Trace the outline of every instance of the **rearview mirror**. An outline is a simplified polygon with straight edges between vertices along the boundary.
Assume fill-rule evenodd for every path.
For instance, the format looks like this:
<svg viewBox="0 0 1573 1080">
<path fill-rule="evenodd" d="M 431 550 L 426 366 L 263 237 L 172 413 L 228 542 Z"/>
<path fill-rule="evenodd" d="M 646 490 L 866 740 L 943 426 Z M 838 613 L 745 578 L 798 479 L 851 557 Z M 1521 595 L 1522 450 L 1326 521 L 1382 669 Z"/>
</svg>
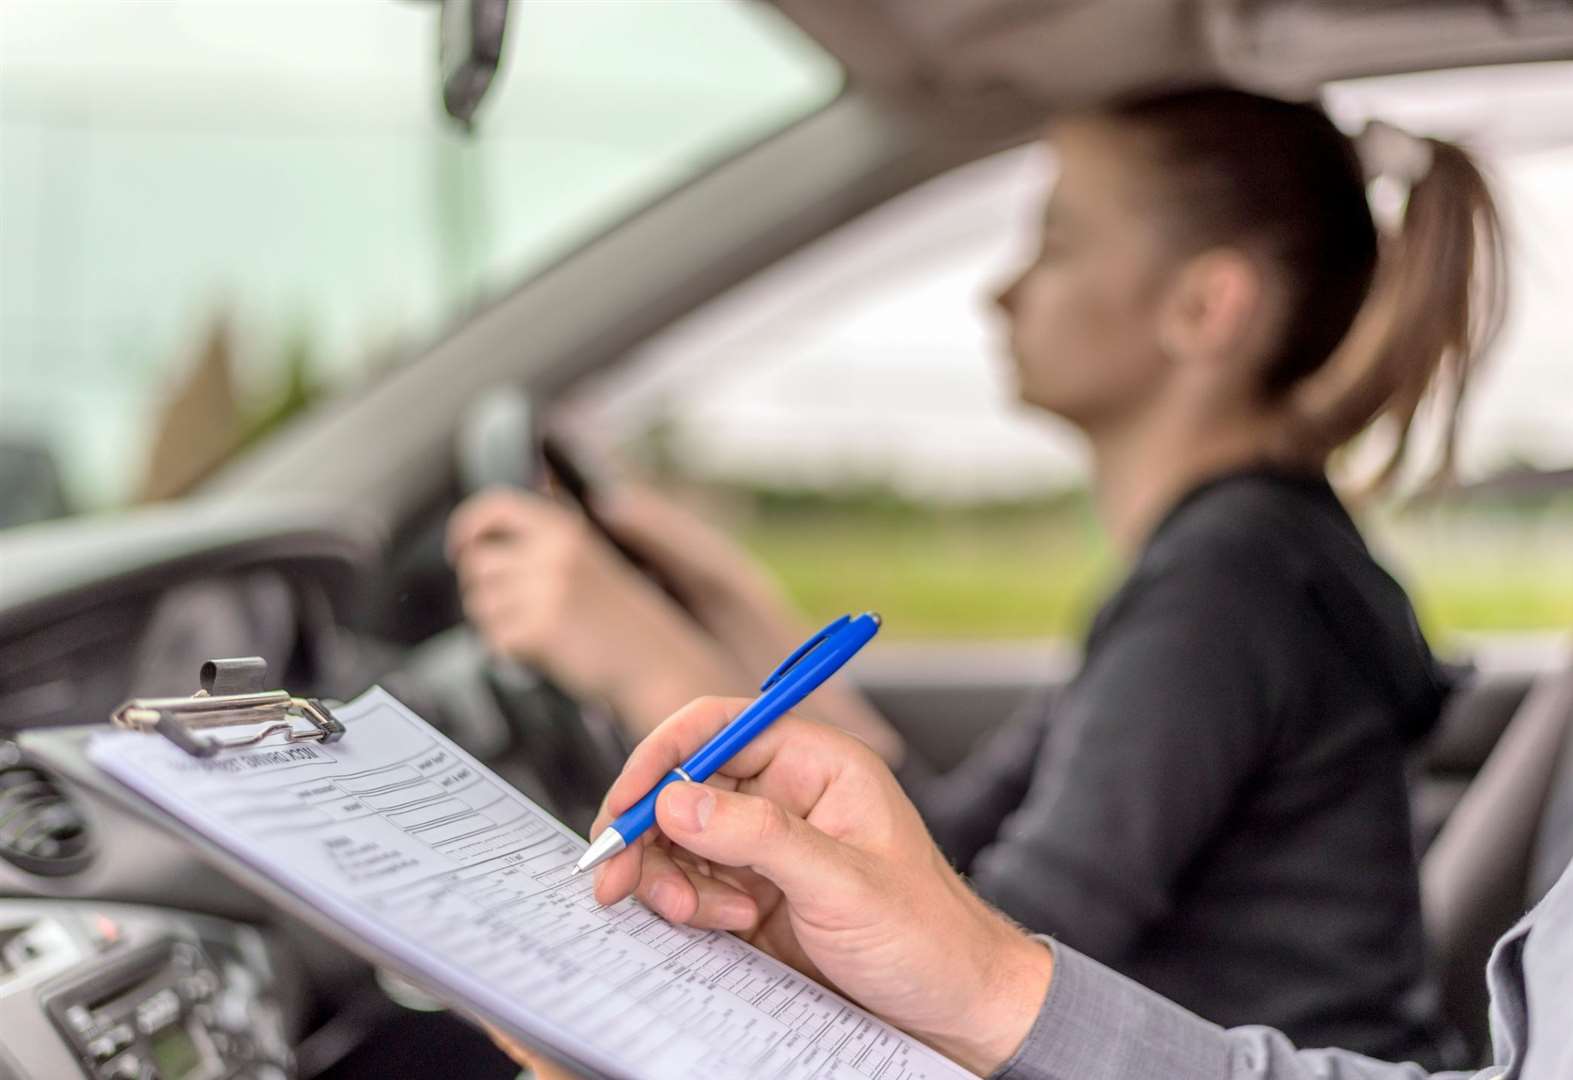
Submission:
<svg viewBox="0 0 1573 1080">
<path fill-rule="evenodd" d="M 472 128 L 474 113 L 493 82 L 501 57 L 510 0 L 442 0 L 440 19 L 439 61 L 444 105 L 449 115 L 468 131 Z"/>
</svg>

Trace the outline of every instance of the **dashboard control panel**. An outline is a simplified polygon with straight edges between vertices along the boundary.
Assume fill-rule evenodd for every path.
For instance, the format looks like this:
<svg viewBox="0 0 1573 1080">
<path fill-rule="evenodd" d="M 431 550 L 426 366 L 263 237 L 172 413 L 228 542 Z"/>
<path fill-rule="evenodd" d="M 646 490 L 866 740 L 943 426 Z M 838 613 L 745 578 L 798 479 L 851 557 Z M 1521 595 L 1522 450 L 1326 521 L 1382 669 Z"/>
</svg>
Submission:
<svg viewBox="0 0 1573 1080">
<path fill-rule="evenodd" d="M 226 922 L 153 909 L 60 902 L 0 902 L 0 939 L 9 933 L 11 980 L 0 979 L 0 999 L 10 1032 L 31 1028 L 38 1037 L 26 1040 L 41 1057 L 21 1062 L 24 1077 L 65 1076 L 58 1066 L 66 1058 L 75 1063 L 75 1074 L 95 1080 L 290 1080 L 293 1065 L 280 1011 L 270 997 L 270 977 L 264 945 L 254 929 Z"/>
</svg>

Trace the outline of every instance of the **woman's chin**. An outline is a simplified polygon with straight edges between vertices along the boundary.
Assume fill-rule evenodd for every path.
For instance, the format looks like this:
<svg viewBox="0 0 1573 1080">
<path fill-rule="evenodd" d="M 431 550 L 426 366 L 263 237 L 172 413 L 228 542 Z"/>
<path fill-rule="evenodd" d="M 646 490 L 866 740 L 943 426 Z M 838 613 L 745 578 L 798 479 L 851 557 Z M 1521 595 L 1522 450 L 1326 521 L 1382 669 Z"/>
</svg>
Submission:
<svg viewBox="0 0 1573 1080">
<path fill-rule="evenodd" d="M 1042 387 L 1035 387 L 1019 381 L 1015 388 L 1015 397 L 1022 407 L 1057 418 L 1079 427 L 1078 412 L 1073 401 L 1064 396 L 1046 393 Z"/>
</svg>

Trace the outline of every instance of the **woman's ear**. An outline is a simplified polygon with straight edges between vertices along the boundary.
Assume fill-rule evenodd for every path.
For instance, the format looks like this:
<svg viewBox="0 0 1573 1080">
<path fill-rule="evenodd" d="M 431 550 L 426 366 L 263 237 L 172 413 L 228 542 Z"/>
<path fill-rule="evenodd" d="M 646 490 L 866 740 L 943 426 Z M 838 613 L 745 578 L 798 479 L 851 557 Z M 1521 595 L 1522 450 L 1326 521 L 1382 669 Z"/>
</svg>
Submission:
<svg viewBox="0 0 1573 1080">
<path fill-rule="evenodd" d="M 1256 264 L 1244 253 L 1228 247 L 1205 251 L 1184 263 L 1161 301 L 1158 320 L 1159 342 L 1172 361 L 1197 373 L 1226 371 L 1245 373 L 1250 366 L 1239 363 L 1242 356 L 1254 350 L 1265 336 L 1264 280 Z"/>
</svg>

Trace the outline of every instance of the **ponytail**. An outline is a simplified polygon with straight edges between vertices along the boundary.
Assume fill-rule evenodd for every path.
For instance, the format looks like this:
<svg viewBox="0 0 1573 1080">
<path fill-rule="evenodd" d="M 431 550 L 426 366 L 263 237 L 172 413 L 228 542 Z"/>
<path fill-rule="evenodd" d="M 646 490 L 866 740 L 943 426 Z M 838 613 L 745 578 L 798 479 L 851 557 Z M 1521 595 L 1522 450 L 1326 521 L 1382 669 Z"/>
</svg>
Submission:
<svg viewBox="0 0 1573 1080">
<path fill-rule="evenodd" d="M 1416 138 L 1379 122 L 1351 141 L 1315 103 L 1289 102 L 1229 88 L 1209 87 L 1143 97 L 1110 105 L 1097 114 L 1137 133 L 1160 181 L 1153 187 L 1171 242 L 1182 255 L 1228 244 L 1250 253 L 1268 267 L 1283 290 L 1286 308 L 1279 339 L 1263 372 L 1262 393 L 1291 416 L 1284 456 L 1318 465 L 1369 427 L 1388 438 L 1388 447 L 1371 484 L 1372 490 L 1389 486 L 1408 469 L 1415 418 L 1422 409 L 1439 409 L 1444 428 L 1432 482 L 1451 475 L 1462 405 L 1479 365 L 1502 323 L 1507 295 L 1503 226 L 1486 181 L 1470 156 L 1450 142 Z M 1379 234 L 1367 196 L 1367 181 L 1378 177 L 1409 189 L 1397 228 Z"/>
<path fill-rule="evenodd" d="M 1484 176 L 1470 155 L 1457 145 L 1442 140 L 1413 138 L 1382 125 L 1371 125 L 1390 146 L 1394 137 L 1409 143 L 1398 159 L 1417 166 L 1397 230 L 1382 238 L 1374 284 L 1349 333 L 1326 365 L 1295 387 L 1291 401 L 1303 448 L 1324 457 L 1371 427 L 1388 441 L 1378 467 L 1364 485 L 1372 493 L 1393 487 L 1414 452 L 1412 427 L 1422 406 L 1435 410 L 1443 427 L 1424 483 L 1430 487 L 1452 478 L 1462 407 L 1479 367 L 1504 322 L 1507 298 L 1505 239 L 1501 217 Z M 1368 135 L 1357 141 L 1369 174 L 1384 176 L 1383 164 Z"/>
</svg>

